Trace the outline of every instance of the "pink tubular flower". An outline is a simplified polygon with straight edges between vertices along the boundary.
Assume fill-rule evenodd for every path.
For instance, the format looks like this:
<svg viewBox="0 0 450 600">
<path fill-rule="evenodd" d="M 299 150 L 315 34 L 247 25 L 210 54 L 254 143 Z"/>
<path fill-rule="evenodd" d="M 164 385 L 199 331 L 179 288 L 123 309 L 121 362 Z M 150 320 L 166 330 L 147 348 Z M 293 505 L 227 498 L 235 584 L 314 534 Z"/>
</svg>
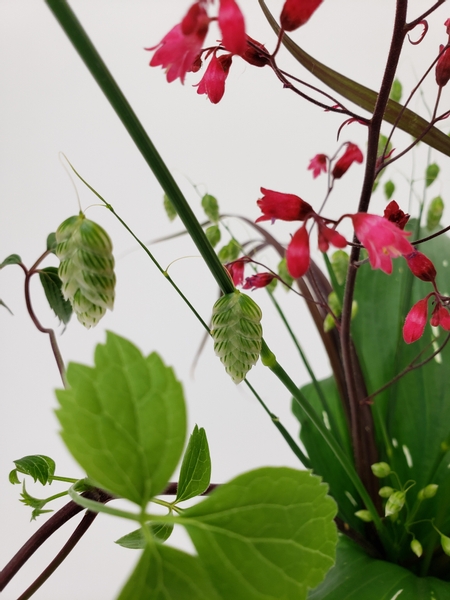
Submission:
<svg viewBox="0 0 450 600">
<path fill-rule="evenodd" d="M 327 173 L 327 167 L 328 157 L 324 154 L 318 154 L 312 158 L 308 167 L 308 170 L 312 170 L 313 177 L 314 179 L 319 176 L 322 172 Z"/>
<path fill-rule="evenodd" d="M 428 295 L 427 297 L 417 302 L 411 309 L 406 317 L 403 329 L 403 338 L 406 343 L 410 344 L 418 340 L 423 335 L 427 321 L 428 309 Z"/>
<path fill-rule="evenodd" d="M 220 0 L 218 19 L 219 26 L 222 33 L 222 43 L 229 52 L 239 55 L 243 54 L 246 48 L 247 43 L 245 31 L 245 24 L 243 15 L 235 0 Z"/>
<path fill-rule="evenodd" d="M 166 78 L 169 83 L 179 78 L 183 84 L 187 72 L 191 71 L 200 52 L 208 30 L 209 24 L 209 18 L 201 2 L 196 2 L 191 7 L 181 23 L 172 28 L 156 46 L 144 49 L 151 51 L 157 49 L 150 62 L 150 66 L 161 66 L 166 69 Z"/>
<path fill-rule="evenodd" d="M 449 331 L 450 329 L 450 315 L 448 311 L 445 307 L 437 304 L 433 311 L 432 316 L 430 321 L 431 325 L 436 327 L 440 325 L 443 329 Z"/>
<path fill-rule="evenodd" d="M 410 215 L 403 212 L 396 201 L 392 200 L 386 207 L 383 217 L 389 221 L 393 223 L 398 227 L 403 230 L 410 217 Z"/>
<path fill-rule="evenodd" d="M 231 277 L 235 286 L 242 285 L 244 277 L 244 273 L 245 263 L 243 260 L 237 260 L 224 265 Z"/>
<path fill-rule="evenodd" d="M 346 239 L 339 233 L 334 229 L 329 228 L 325 224 L 318 220 L 317 219 L 318 231 L 319 229 L 318 238 L 318 244 L 320 252 L 327 252 L 330 244 L 338 248 L 342 248 L 346 247 L 347 243 Z"/>
<path fill-rule="evenodd" d="M 292 31 L 306 23 L 322 2 L 322 0 L 286 0 L 280 16 L 280 22 L 281 26 L 284 31 Z"/>
<path fill-rule="evenodd" d="M 434 282 L 437 275 L 434 265 L 428 257 L 419 251 L 413 249 L 413 252 L 409 254 L 405 254 L 404 257 L 413 275 L 422 280 L 428 282 Z"/>
<path fill-rule="evenodd" d="M 309 239 L 308 233 L 304 224 L 292 237 L 291 241 L 288 246 L 286 253 L 287 268 L 291 276 L 296 279 L 303 276 L 308 270 L 310 262 Z"/>
<path fill-rule="evenodd" d="M 271 283 L 276 276 L 274 274 L 267 272 L 263 273 L 260 273 L 247 277 L 243 286 L 243 289 L 252 289 L 252 290 L 265 287 Z"/>
<path fill-rule="evenodd" d="M 197 94 L 206 94 L 213 104 L 217 104 L 223 97 L 225 89 L 225 83 L 232 61 L 232 55 L 228 53 L 217 58 L 215 51 L 210 62 L 201 80 L 198 85 Z"/>
<path fill-rule="evenodd" d="M 373 269 L 379 268 L 388 274 L 392 274 L 392 258 L 413 253 L 415 249 L 406 238 L 410 233 L 401 230 L 394 224 L 383 217 L 365 213 L 358 213 L 350 215 L 357 237 L 367 250 L 370 263 Z"/>
<path fill-rule="evenodd" d="M 260 217 L 255 222 L 270 220 L 273 222 L 277 219 L 287 221 L 304 220 L 307 215 L 314 213 L 312 207 L 298 196 L 291 194 L 287 194 L 261 188 L 263 197 L 256 202 L 264 215 Z"/>
<path fill-rule="evenodd" d="M 361 151 L 358 146 L 352 143 L 347 143 L 347 147 L 342 157 L 338 159 L 332 171 L 332 175 L 335 179 L 340 178 L 343 176 L 352 164 L 354 162 L 362 163 L 363 159 L 363 155 Z"/>
<path fill-rule="evenodd" d="M 438 86 L 442 87 L 446 85 L 450 79 L 450 47 L 448 47 L 440 56 L 436 65 L 435 75 Z M 439 51 L 441 54 L 444 49 L 444 46 L 440 45 Z"/>
</svg>

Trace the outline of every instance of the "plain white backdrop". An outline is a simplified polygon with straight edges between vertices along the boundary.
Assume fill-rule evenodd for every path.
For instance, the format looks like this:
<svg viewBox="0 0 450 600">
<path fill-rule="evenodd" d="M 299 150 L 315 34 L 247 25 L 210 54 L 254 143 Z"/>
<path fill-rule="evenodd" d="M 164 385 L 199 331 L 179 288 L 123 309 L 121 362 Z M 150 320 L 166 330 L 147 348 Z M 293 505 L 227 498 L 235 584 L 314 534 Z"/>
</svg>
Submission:
<svg viewBox="0 0 450 600">
<path fill-rule="evenodd" d="M 188 0 L 75 0 L 70 3 L 199 217 L 204 218 L 195 186 L 216 196 L 223 212 L 258 218 L 256 202 L 261 187 L 298 194 L 318 209 L 325 193 L 325 179 L 313 180 L 306 165 L 318 151 L 332 155 L 337 149 L 336 132 L 343 119 L 313 107 L 282 88 L 270 70 L 254 68 L 238 59 L 234 61 L 223 100 L 215 107 L 193 87 L 201 74 L 188 74 L 184 87 L 177 81 L 168 86 L 161 68 L 149 69 L 150 54 L 142 48 L 155 45 L 189 8 Z M 47 235 L 68 217 L 78 212 L 77 197 L 57 155 L 62 150 L 82 175 L 109 202 L 142 240 L 148 241 L 180 231 L 180 223 L 169 223 L 162 206 L 162 191 L 121 124 L 43 1 L 0 0 L 0 259 L 17 252 L 29 267 L 44 250 Z M 117 269 L 116 306 L 95 329 L 87 331 L 73 318 L 64 333 L 49 309 L 36 280 L 32 299 L 42 324 L 56 328 L 64 360 L 91 364 L 96 343 L 103 342 L 105 329 L 127 337 L 146 354 L 156 349 L 184 383 L 191 430 L 195 423 L 207 430 L 212 458 L 214 482 L 222 482 L 252 468 L 267 465 L 302 467 L 244 385 L 235 386 L 225 373 L 208 340 L 193 376 L 190 369 L 204 333 L 198 322 L 112 215 L 101 207 L 91 207 L 86 215 L 107 229 L 114 243 Z M 15 314 L 0 309 L 1 350 L 0 563 L 2 567 L 46 518 L 30 523 L 30 510 L 19 503 L 20 488 L 7 483 L 13 460 L 29 454 L 46 454 L 56 459 L 58 475 L 80 477 L 84 474 L 65 449 L 59 437 L 54 389 L 61 385 L 47 337 L 35 329 L 24 307 L 22 270 L 10 266 L 0 272 L 0 298 Z M 308 52 L 326 64 L 374 89 L 380 84 L 395 10 L 391 1 L 326 0 L 308 24 L 292 36 Z M 44 600 L 114 598 L 139 556 L 112 543 L 133 528 L 129 523 L 101 515 L 68 559 L 35 596 Z M 170 268 L 171 275 L 207 321 L 219 290 L 186 235 L 151 247 L 163 267 L 184 256 Z M 420 46 L 407 45 L 399 76 L 406 88 L 412 87 L 436 55 L 439 43 L 445 43 L 444 21 L 448 17 L 445 4 L 429 21 L 430 32 Z M 252 295 L 264 311 L 264 336 L 282 364 L 300 385 L 309 379 L 263 290 Z M 331 371 L 302 301 L 279 289 L 277 293 L 318 377 L 326 377 Z M 16 599 L 51 560 L 75 526 L 75 521 L 53 537 L 28 563 L 3 593 L 5 600 Z M 290 413 L 290 397 L 259 363 L 248 377 L 292 434 L 298 436 L 298 425 Z M 338 182 L 326 214 L 333 216 L 356 209 L 363 168 L 357 164 Z M 273 50 L 275 39 L 256 2 L 241 1 L 249 34 Z M 404 208 L 408 208 L 411 165 L 408 161 L 391 170 L 398 189 L 395 198 Z M 365 150 L 365 128 L 354 123 L 342 131 L 341 140 L 356 142 Z M 279 65 L 309 81 L 318 83 L 282 50 Z M 255 236 L 250 227 L 230 219 L 229 226 L 242 242 Z M 279 222 L 269 230 L 286 243 L 295 228 Z M 97 202 L 94 195 L 77 183 L 83 209 Z M 417 17 L 431 2 L 411 1 L 410 17 Z M 30 485 L 28 490 L 41 498 L 60 490 Z M 424 87 L 432 104 L 436 88 L 432 74 Z M 172 543 L 191 548 L 183 532 L 175 532 Z M 377 195 L 371 212 L 381 212 L 385 204 L 381 193 Z M 444 194 L 448 179 L 444 174 L 432 192 Z M 269 251 L 262 258 L 274 268 L 278 258 Z M 282 0 L 268 2 L 275 15 L 280 13 Z M 414 99 L 412 108 L 427 116 L 422 102 Z M 403 147 L 409 136 L 398 135 L 394 144 Z M 450 98 L 445 90 L 442 108 Z M 447 159 L 438 159 L 444 169 Z"/>
</svg>

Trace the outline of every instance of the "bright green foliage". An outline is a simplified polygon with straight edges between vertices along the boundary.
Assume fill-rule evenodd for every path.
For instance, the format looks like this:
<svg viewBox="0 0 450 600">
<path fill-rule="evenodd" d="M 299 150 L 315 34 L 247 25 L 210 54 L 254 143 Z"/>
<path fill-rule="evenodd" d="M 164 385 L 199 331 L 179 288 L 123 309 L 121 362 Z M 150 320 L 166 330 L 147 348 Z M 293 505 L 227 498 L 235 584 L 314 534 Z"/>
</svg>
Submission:
<svg viewBox="0 0 450 600">
<path fill-rule="evenodd" d="M 205 194 L 202 199 L 201 203 L 205 213 L 212 223 L 217 224 L 220 218 L 219 207 L 217 199 L 213 196 L 209 194 Z"/>
<path fill-rule="evenodd" d="M 58 274 L 58 268 L 50 266 L 39 270 L 39 275 L 41 283 L 44 289 L 45 294 L 50 306 L 53 310 L 55 314 L 64 325 L 68 323 L 72 314 L 72 306 L 70 302 L 64 299 L 61 289 L 62 287 L 62 282 Z"/>
<path fill-rule="evenodd" d="M 215 591 L 203 567 L 197 558 L 168 546 L 155 543 L 152 547 L 147 546 L 142 555 L 133 573 L 119 595 L 118 600 L 223 600 Z"/>
<path fill-rule="evenodd" d="M 426 176 L 425 181 L 426 187 L 428 187 L 435 181 L 438 176 L 440 171 L 440 167 L 435 163 L 429 164 L 426 170 Z"/>
<path fill-rule="evenodd" d="M 96 325 L 108 309 L 112 310 L 114 302 L 114 289 L 115 285 L 114 260 L 112 253 L 112 246 L 109 236 L 99 225 L 87 219 L 81 212 L 80 215 L 71 217 L 62 223 L 56 231 L 56 239 L 58 243 L 56 250 L 56 254 L 61 261 L 58 272 L 63 284 L 62 291 L 64 298 L 70 301 L 79 321 L 87 328 Z"/>
<path fill-rule="evenodd" d="M 240 383 L 258 359 L 261 351 L 262 339 L 262 329 L 260 322 L 262 315 L 260 308 L 250 297 L 237 291 L 224 295 L 216 302 L 213 308 L 211 335 L 214 341 L 214 349 L 217 354 L 235 383 Z"/>
<path fill-rule="evenodd" d="M 336 510 L 335 502 L 326 495 L 327 486 L 321 483 L 321 479 L 308 473 L 286 468 L 271 468 L 267 467 L 244 474 L 217 489 L 202 502 L 186 510 L 183 516 L 184 524 L 209 575 L 223 600 L 301 600 L 306 598 L 308 588 L 317 586 L 333 563 L 337 536 L 333 520 Z"/>
<path fill-rule="evenodd" d="M 178 484 L 176 501 L 180 502 L 199 495 L 205 491 L 210 483 L 211 469 L 211 463 L 208 443 L 205 430 L 196 425 L 191 435 L 181 466 Z"/>
<path fill-rule="evenodd" d="M 49 499 L 39 499 L 32 496 L 26 491 L 25 480 L 23 484 L 20 501 L 26 506 L 33 508 L 31 520 L 35 520 L 39 515 L 53 511 L 50 509 L 42 509 L 47 503 Z"/>
<path fill-rule="evenodd" d="M 213 225 L 209 227 L 205 230 L 205 232 L 206 236 L 211 245 L 214 247 L 218 244 L 221 238 L 221 234 L 220 227 L 217 225 Z"/>
<path fill-rule="evenodd" d="M 294 281 L 294 279 L 293 278 L 288 271 L 286 258 L 285 257 L 279 262 L 278 267 L 278 274 L 286 285 L 291 287 Z M 283 286 L 284 289 L 288 291 L 288 288 L 285 286 Z"/>
<path fill-rule="evenodd" d="M 68 389 L 56 391 L 60 406 L 56 412 L 62 427 L 61 435 L 69 450 L 96 485 L 118 496 L 126 498 L 142 506 L 146 505 L 150 498 L 162 491 L 180 458 L 184 443 L 186 424 L 185 407 L 181 385 L 176 379 L 171 368 L 165 366 L 156 352 L 145 358 L 136 347 L 126 340 L 108 332 L 106 344 L 97 346 L 95 354 L 95 368 L 72 363 L 68 366 L 67 375 Z"/>
<path fill-rule="evenodd" d="M 132 549 L 144 549 L 148 543 L 142 528 L 135 530 L 118 539 L 115 543 L 125 548 Z M 150 530 L 154 537 L 163 542 L 169 538 L 173 530 L 173 524 L 165 523 L 154 523 L 150 525 Z"/>
<path fill-rule="evenodd" d="M 17 460 L 13 461 L 16 467 L 9 475 L 11 483 L 20 483 L 17 477 L 17 473 L 31 476 L 35 482 L 38 481 L 43 485 L 50 483 L 54 474 L 56 466 L 54 460 L 47 456 L 43 455 L 30 455 Z"/>
<path fill-rule="evenodd" d="M 395 102 L 399 102 L 401 101 L 402 93 L 402 85 L 398 79 L 396 78 L 393 82 L 391 87 L 390 98 L 392 100 Z"/>
<path fill-rule="evenodd" d="M 237 241 L 232 238 L 229 243 L 224 246 L 219 250 L 218 255 L 219 260 L 223 263 L 231 262 L 237 259 L 241 250 L 241 248 Z"/>
<path fill-rule="evenodd" d="M 384 192 L 386 199 L 386 200 L 390 200 L 394 193 L 395 189 L 395 184 L 390 180 L 384 184 Z"/>
<path fill-rule="evenodd" d="M 169 197 L 165 194 L 164 193 L 163 202 L 164 208 L 168 217 L 170 221 L 172 221 L 177 217 L 177 213 L 175 208 Z"/>
<path fill-rule="evenodd" d="M 426 224 L 427 230 L 432 230 L 436 228 L 439 224 L 444 210 L 444 203 L 442 197 L 438 196 L 431 201 L 427 212 Z"/>
</svg>

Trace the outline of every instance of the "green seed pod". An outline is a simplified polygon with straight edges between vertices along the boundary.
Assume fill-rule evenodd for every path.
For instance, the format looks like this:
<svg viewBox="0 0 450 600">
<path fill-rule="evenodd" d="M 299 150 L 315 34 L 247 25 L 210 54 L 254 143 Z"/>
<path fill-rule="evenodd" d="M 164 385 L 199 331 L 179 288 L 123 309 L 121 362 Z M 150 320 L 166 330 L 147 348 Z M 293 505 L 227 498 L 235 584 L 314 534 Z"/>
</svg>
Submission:
<svg viewBox="0 0 450 600">
<path fill-rule="evenodd" d="M 449 556 L 450 556 L 450 538 L 442 534 L 441 535 L 441 545 L 444 552 L 446 554 Z"/>
<path fill-rule="evenodd" d="M 403 508 L 405 501 L 405 492 L 397 490 L 391 494 L 387 501 L 385 508 L 385 516 L 393 515 L 398 513 Z"/>
<path fill-rule="evenodd" d="M 381 478 L 386 477 L 391 473 L 391 470 L 390 465 L 385 462 L 378 462 L 380 463 L 375 463 L 371 465 L 371 467 L 372 471 L 377 478 Z"/>
<path fill-rule="evenodd" d="M 427 213 L 426 226 L 428 230 L 433 230 L 438 226 L 442 216 L 444 208 L 444 203 L 442 197 L 438 196 L 431 200 Z"/>
<path fill-rule="evenodd" d="M 395 490 L 391 487 L 389 486 L 385 486 L 381 488 L 380 488 L 378 494 L 383 498 L 387 498 L 392 495 L 392 494 Z"/>
<path fill-rule="evenodd" d="M 260 322 L 262 315 L 260 308 L 250 297 L 237 291 L 223 296 L 214 304 L 213 310 L 211 335 L 214 341 L 214 349 L 229 374 L 235 383 L 239 383 L 245 378 L 247 373 L 257 361 L 261 352 L 262 340 L 262 329 Z"/>
<path fill-rule="evenodd" d="M 421 544 L 417 539 L 413 539 L 411 542 L 410 546 L 412 551 L 420 558 L 421 557 L 423 553 L 423 549 Z"/>
<path fill-rule="evenodd" d="M 79 321 L 88 328 L 96 325 L 108 309 L 112 310 L 114 302 L 115 275 L 111 241 L 107 233 L 97 224 L 85 218 L 81 212 L 78 216 L 71 217 L 62 223 L 56 231 L 56 238 L 57 244 L 55 252 L 60 261 L 58 274 L 62 282 L 62 292 L 65 299 L 70 301 Z"/>
<path fill-rule="evenodd" d="M 356 512 L 355 511 L 355 516 L 365 522 L 369 522 L 373 521 L 372 515 L 371 515 L 370 511 L 366 510 L 360 510 Z"/>
<path fill-rule="evenodd" d="M 436 484 L 430 484 L 418 492 L 418 499 L 421 501 L 425 499 L 429 499 L 435 496 L 439 486 Z"/>
</svg>

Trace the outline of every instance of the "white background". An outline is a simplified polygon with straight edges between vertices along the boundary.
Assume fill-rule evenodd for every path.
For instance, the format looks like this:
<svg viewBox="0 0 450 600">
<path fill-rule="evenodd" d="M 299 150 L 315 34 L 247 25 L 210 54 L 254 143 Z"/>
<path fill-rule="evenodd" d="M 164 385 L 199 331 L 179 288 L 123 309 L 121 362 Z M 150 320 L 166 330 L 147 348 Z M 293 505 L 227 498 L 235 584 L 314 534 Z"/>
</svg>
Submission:
<svg viewBox="0 0 450 600">
<path fill-rule="evenodd" d="M 70 3 L 201 220 L 200 198 L 191 183 L 218 197 L 222 212 L 243 214 L 253 220 L 260 216 L 256 204 L 260 187 L 298 194 L 318 209 L 325 193 L 325 178 L 313 180 L 306 165 L 318 151 L 332 155 L 337 149 L 336 132 L 343 119 L 311 106 L 282 88 L 269 69 L 257 69 L 235 58 L 222 102 L 215 107 L 193 87 L 201 74 L 188 74 L 184 87 L 177 81 L 168 86 L 161 68 L 149 69 L 150 54 L 142 49 L 156 44 L 182 17 L 190 4 L 184 0 L 75 0 Z M 0 259 L 17 252 L 29 267 L 44 250 L 47 234 L 79 209 L 72 185 L 57 156 L 62 150 L 87 181 L 104 196 L 141 239 L 147 241 L 180 231 L 180 223 L 169 223 L 162 207 L 162 191 L 121 124 L 42 0 L 0 0 Z M 86 215 L 106 228 L 114 242 L 117 265 L 116 308 L 93 330 L 86 331 L 73 317 L 64 334 L 47 305 L 36 280 L 32 299 L 42 324 L 56 328 L 64 360 L 91 364 L 96 343 L 103 342 L 106 329 L 129 338 L 146 354 L 156 349 L 184 383 L 189 413 L 189 430 L 196 423 L 207 430 L 213 463 L 213 481 L 222 482 L 246 470 L 265 465 L 301 466 L 244 385 L 236 387 L 225 373 L 208 340 L 193 377 L 190 368 L 204 333 L 198 322 L 111 214 L 94 206 Z M 12 309 L 14 317 L 1 308 L 0 413 L 0 562 L 2 566 L 47 517 L 29 524 L 30 510 L 19 503 L 20 488 L 7 483 L 13 460 L 29 454 L 44 453 L 56 459 L 58 475 L 82 477 L 83 472 L 67 453 L 59 437 L 53 389 L 61 385 L 47 337 L 35 330 L 24 307 L 22 270 L 10 266 L 0 272 L 0 298 Z M 374 89 L 380 84 L 393 20 L 393 1 L 327 0 L 308 24 L 292 36 L 305 50 L 328 65 Z M 43 599 L 114 598 L 139 555 L 112 543 L 132 528 L 129 523 L 101 515 L 69 558 L 35 597 Z M 171 266 L 171 275 L 207 321 L 219 291 L 190 241 L 184 237 L 154 246 L 153 252 L 164 268 L 176 258 L 187 257 Z M 406 45 L 399 77 L 407 88 L 414 84 L 436 55 L 439 43 L 446 43 L 443 23 L 448 16 L 445 5 L 429 20 L 430 31 L 420 46 Z M 253 295 L 264 311 L 264 338 L 297 383 L 307 383 L 307 375 L 263 290 Z M 319 378 L 330 374 L 328 363 L 301 300 L 278 290 L 278 295 Z M 2 594 L 5 600 L 16 598 L 46 566 L 76 526 L 71 522 L 36 554 Z M 295 437 L 299 427 L 290 414 L 290 397 L 260 364 L 248 377 Z M 337 185 L 326 214 L 333 216 L 356 209 L 363 166 L 355 165 Z M 273 49 L 274 37 L 255 1 L 241 1 L 249 34 Z M 408 208 L 411 165 L 407 161 L 390 170 L 398 188 L 395 197 L 404 209 Z M 365 128 L 354 123 L 343 130 L 340 140 L 356 142 L 365 150 Z M 279 62 L 283 67 L 312 82 L 316 81 L 282 51 Z M 269 230 L 286 243 L 296 224 L 278 223 Z M 232 220 L 227 222 L 241 241 L 254 237 L 251 228 Z M 83 208 L 96 203 L 94 196 L 77 182 Z M 411 1 L 410 18 L 414 18 L 432 2 Z M 437 89 L 432 73 L 425 87 L 431 106 Z M 29 485 L 29 491 L 42 498 L 58 490 Z M 447 178 L 444 173 L 430 195 L 444 194 Z M 380 213 L 386 203 L 379 193 L 371 210 Z M 419 153 L 415 155 L 417 180 L 424 178 Z M 261 258 L 274 268 L 278 260 L 269 251 Z M 190 547 L 182 533 L 175 533 L 172 542 Z M 402 148 L 409 138 L 399 134 L 393 145 Z M 421 100 L 414 100 L 411 107 L 426 115 Z M 276 15 L 280 13 L 281 0 L 268 3 Z M 220 36 L 212 26 L 210 44 Z M 439 158 L 440 166 L 446 168 L 447 159 Z M 442 108 L 449 105 L 445 90 Z"/>
</svg>

